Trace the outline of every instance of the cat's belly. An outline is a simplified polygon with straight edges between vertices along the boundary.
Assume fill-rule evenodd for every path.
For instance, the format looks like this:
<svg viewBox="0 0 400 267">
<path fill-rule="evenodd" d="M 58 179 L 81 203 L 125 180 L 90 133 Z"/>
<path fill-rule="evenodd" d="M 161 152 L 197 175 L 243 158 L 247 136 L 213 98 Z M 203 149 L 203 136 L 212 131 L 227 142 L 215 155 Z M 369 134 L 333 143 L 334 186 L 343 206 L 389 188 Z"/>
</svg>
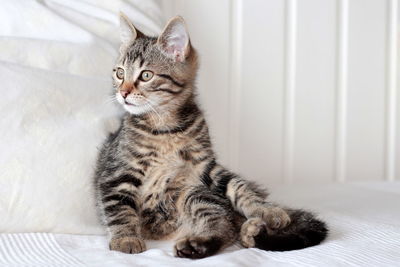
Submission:
<svg viewBox="0 0 400 267">
<path fill-rule="evenodd" d="M 142 187 L 141 197 L 142 207 L 140 216 L 141 220 L 142 232 L 143 237 L 147 239 L 163 239 L 175 232 L 179 228 L 180 220 L 179 210 L 176 204 L 184 192 L 187 187 L 194 183 L 193 179 L 191 178 L 193 171 L 190 167 L 183 164 L 173 166 L 165 164 L 150 171 Z"/>
<path fill-rule="evenodd" d="M 157 240 L 160 239 L 164 239 L 174 233 L 179 227 L 179 218 L 178 213 L 175 207 L 171 203 L 167 203 L 160 201 L 156 206 L 148 207 L 142 207 L 144 208 L 141 212 L 141 229 L 142 237 L 146 239 L 153 239 Z"/>
<path fill-rule="evenodd" d="M 180 155 L 179 150 L 171 146 L 169 150 L 157 151 L 158 155 L 157 159 L 146 169 L 145 179 L 141 188 L 141 217 L 142 234 L 145 239 L 161 239 L 172 233 L 178 229 L 181 220 L 177 204 L 178 200 L 182 197 L 188 187 L 195 185 L 200 182 L 199 177 L 202 171 L 202 164 L 193 165 L 192 163 L 185 160 Z"/>
<path fill-rule="evenodd" d="M 180 216 L 176 204 L 183 191 L 176 189 L 178 188 L 167 187 L 166 189 L 149 191 L 143 194 L 142 201 L 142 206 L 140 218 L 141 222 L 142 236 L 147 239 L 163 239 L 170 235 L 178 229 Z"/>
</svg>

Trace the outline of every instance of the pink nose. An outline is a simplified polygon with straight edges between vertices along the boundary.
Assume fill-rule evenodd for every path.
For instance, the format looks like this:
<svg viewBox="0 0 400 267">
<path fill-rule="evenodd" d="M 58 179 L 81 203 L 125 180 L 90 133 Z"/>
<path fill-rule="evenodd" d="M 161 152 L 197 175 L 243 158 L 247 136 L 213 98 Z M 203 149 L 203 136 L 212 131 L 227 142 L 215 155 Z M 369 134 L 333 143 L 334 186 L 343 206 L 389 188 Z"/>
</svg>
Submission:
<svg viewBox="0 0 400 267">
<path fill-rule="evenodd" d="M 120 93 L 123 98 L 126 98 L 129 94 L 130 92 L 125 90 L 121 90 Z"/>
</svg>

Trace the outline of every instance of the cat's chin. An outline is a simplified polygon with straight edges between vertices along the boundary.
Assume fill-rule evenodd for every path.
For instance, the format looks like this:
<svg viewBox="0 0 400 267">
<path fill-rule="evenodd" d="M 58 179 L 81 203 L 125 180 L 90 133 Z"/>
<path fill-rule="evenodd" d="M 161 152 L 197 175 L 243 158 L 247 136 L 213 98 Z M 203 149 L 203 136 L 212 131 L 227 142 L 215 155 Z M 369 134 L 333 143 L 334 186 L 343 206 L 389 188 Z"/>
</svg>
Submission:
<svg viewBox="0 0 400 267">
<path fill-rule="evenodd" d="M 129 113 L 135 115 L 140 115 L 149 112 L 150 110 L 148 106 L 142 105 L 124 104 L 123 105 L 124 109 Z"/>
</svg>

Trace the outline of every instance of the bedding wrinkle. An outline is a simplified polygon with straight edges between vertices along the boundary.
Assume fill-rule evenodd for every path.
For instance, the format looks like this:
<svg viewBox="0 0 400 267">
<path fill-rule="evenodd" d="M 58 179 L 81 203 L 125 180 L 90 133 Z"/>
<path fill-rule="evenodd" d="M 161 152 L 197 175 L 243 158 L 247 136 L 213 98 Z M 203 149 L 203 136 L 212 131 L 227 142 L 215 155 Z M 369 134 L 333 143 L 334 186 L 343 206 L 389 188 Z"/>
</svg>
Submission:
<svg viewBox="0 0 400 267">
<path fill-rule="evenodd" d="M 60 247 L 52 234 L 44 233 L 23 233 L 19 234 L 0 234 L 0 261 L 3 266 L 41 266 L 45 267 L 60 266 L 84 266 L 84 264 Z"/>
</svg>

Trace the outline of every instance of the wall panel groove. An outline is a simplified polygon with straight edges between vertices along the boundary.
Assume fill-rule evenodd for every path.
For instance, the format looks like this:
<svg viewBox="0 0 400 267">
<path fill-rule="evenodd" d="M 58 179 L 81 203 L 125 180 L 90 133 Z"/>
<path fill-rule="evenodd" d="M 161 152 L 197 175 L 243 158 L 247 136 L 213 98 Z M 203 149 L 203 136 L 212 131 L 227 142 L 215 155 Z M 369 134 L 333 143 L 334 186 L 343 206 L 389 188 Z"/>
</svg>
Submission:
<svg viewBox="0 0 400 267">
<path fill-rule="evenodd" d="M 386 121 L 385 164 L 385 179 L 389 181 L 395 180 L 396 170 L 396 155 L 397 157 L 396 148 L 396 126 L 398 118 L 397 111 L 397 78 L 399 70 L 397 64 L 397 56 L 399 43 L 398 42 L 398 0 L 388 0 L 387 9 L 387 50 L 386 83 Z"/>
<path fill-rule="evenodd" d="M 296 80 L 296 42 L 297 4 L 297 0 L 286 0 L 285 5 L 285 50 L 284 89 L 284 124 L 283 122 L 284 127 L 283 132 L 284 136 L 283 141 L 283 178 L 286 183 L 289 183 L 293 181 L 293 155 L 295 131 L 295 96 L 296 90 L 295 86 Z"/>
<path fill-rule="evenodd" d="M 335 112 L 336 118 L 336 131 L 335 168 L 335 179 L 339 182 L 344 182 L 346 178 L 346 138 L 347 132 L 346 128 L 347 122 L 347 75 L 348 67 L 347 69 L 348 43 L 348 0 L 338 0 L 337 17 L 337 62 L 336 73 L 337 77 L 336 84 L 336 108 Z"/>
<path fill-rule="evenodd" d="M 230 64 L 229 77 L 229 115 L 230 113 L 229 120 L 229 160 L 228 165 L 235 170 L 239 164 L 239 156 L 240 150 L 239 146 L 240 140 L 240 131 L 241 95 L 242 81 L 241 77 L 242 69 L 241 71 L 242 59 L 242 7 L 242 0 L 234 0 L 230 2 L 230 48 L 229 46 L 230 54 L 230 59 L 229 66 Z"/>
</svg>

